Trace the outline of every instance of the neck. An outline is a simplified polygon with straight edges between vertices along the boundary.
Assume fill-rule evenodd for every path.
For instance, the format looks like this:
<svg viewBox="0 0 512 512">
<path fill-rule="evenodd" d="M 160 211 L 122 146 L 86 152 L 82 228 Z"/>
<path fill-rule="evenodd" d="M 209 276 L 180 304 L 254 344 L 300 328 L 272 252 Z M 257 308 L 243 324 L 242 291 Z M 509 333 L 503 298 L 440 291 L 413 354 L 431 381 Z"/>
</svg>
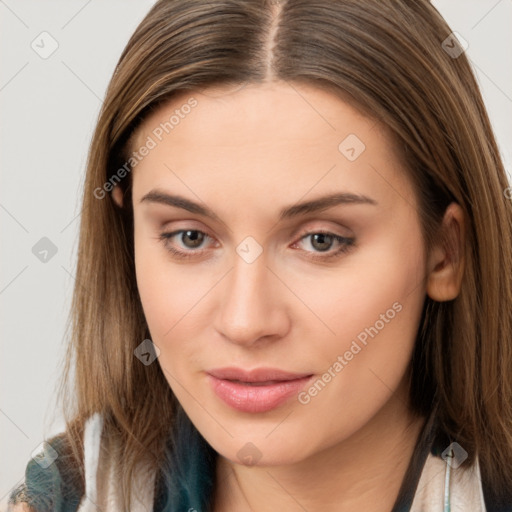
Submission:
<svg viewBox="0 0 512 512">
<path fill-rule="evenodd" d="M 413 416 L 405 406 L 405 402 L 394 394 L 385 407 L 361 429 L 349 438 L 310 457 L 285 466 L 245 466 L 235 463 L 219 455 L 217 462 L 217 486 L 215 498 L 214 512 L 227 512 L 233 510 L 241 512 L 272 512 L 276 510 L 287 512 L 302 510 L 321 510 L 325 512 L 351 512 L 355 510 L 367 510 L 389 512 L 394 505 L 421 430 L 425 422 L 425 418 Z"/>
</svg>

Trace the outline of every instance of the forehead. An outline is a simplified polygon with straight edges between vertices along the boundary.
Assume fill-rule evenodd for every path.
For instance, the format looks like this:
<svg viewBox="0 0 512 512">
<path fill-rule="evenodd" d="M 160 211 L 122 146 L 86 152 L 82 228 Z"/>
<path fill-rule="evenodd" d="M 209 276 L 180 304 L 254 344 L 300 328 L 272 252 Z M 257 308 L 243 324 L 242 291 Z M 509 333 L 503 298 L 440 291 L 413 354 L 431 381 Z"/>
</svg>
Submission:
<svg viewBox="0 0 512 512">
<path fill-rule="evenodd" d="M 235 138 L 242 138 L 249 133 L 254 143 L 273 142 L 276 129 L 284 138 L 310 141 L 321 137 L 328 144 L 340 137 L 346 129 L 362 132 L 376 124 L 374 120 L 365 116 L 338 95 L 323 89 L 301 84 L 292 85 L 285 82 L 272 82 L 260 84 L 248 84 L 241 86 L 215 86 L 195 91 L 182 91 L 162 105 L 145 120 L 137 132 L 133 142 L 135 146 L 143 142 L 144 136 L 150 133 L 161 123 L 171 120 L 174 114 L 171 131 L 176 142 L 180 141 L 180 136 L 187 138 L 190 134 L 186 128 L 186 124 L 193 124 L 194 131 L 202 143 L 221 142 L 223 135 L 227 135 L 236 142 Z M 193 98 L 198 104 L 192 108 L 188 107 Z M 380 130 L 384 132 L 384 127 L 380 125 Z M 185 119 L 193 120 L 185 123 Z"/>
<path fill-rule="evenodd" d="M 404 194 L 413 202 L 411 185 L 395 149 L 394 141 L 382 124 L 364 115 L 350 104 L 331 92 L 311 86 L 281 83 L 249 84 L 243 87 L 213 88 L 200 91 L 182 92 L 152 113 L 139 128 L 131 144 L 131 151 L 137 151 L 151 139 L 153 147 L 134 169 L 134 188 L 147 189 L 151 186 L 164 187 L 175 182 L 178 176 L 195 191 L 227 184 L 236 184 L 241 192 L 249 190 L 254 194 L 259 191 L 269 198 L 276 187 L 285 195 L 299 196 L 317 190 L 346 188 L 355 193 L 374 193 L 391 201 Z"/>
</svg>

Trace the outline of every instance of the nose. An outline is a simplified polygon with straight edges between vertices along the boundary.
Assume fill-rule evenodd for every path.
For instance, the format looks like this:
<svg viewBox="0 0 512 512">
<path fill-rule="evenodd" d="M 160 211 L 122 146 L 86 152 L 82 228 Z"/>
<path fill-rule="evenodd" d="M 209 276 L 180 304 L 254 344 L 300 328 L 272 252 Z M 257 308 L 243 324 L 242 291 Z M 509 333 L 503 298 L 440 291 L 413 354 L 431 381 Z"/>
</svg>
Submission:
<svg viewBox="0 0 512 512">
<path fill-rule="evenodd" d="M 285 335 L 291 325 L 286 302 L 286 288 L 267 266 L 266 259 L 262 253 L 253 263 L 248 263 L 236 254 L 234 261 L 234 266 L 222 282 L 218 314 L 215 321 L 215 328 L 224 338 L 233 343 L 248 346 L 259 344 L 265 341 L 274 341 Z"/>
</svg>

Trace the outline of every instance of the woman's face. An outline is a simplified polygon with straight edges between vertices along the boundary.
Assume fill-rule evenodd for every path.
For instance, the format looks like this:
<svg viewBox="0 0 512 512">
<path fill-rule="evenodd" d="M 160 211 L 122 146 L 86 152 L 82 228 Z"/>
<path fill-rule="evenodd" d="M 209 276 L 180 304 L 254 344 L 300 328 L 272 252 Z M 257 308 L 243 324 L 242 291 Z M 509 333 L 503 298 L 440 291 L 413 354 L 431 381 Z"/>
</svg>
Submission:
<svg viewBox="0 0 512 512">
<path fill-rule="evenodd" d="M 153 113 L 139 129 L 131 147 L 140 157 L 133 171 L 136 273 L 139 292 L 152 338 L 160 353 L 157 363 L 192 422 L 215 450 L 232 461 L 247 464 L 287 464 L 297 462 L 357 435 L 379 418 L 407 411 L 407 373 L 425 294 L 425 257 L 415 195 L 410 181 L 382 127 L 330 93 L 311 87 L 277 83 L 247 86 L 232 93 L 219 89 L 181 95 Z M 221 372 L 225 368 L 238 369 L 239 373 Z"/>
</svg>

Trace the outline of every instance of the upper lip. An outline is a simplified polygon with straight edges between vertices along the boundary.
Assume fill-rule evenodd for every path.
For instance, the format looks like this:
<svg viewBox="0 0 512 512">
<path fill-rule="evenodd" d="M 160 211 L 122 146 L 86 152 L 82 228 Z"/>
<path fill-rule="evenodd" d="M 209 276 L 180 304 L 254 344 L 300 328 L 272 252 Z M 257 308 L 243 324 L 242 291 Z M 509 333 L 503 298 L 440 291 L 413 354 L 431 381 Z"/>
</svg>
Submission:
<svg viewBox="0 0 512 512">
<path fill-rule="evenodd" d="M 250 370 L 246 370 L 234 367 L 227 367 L 210 370 L 207 373 L 219 379 L 230 380 L 235 380 L 243 382 L 256 382 L 279 381 L 287 381 L 294 380 L 311 376 L 313 374 L 301 373 L 293 373 L 274 368 L 258 368 Z"/>
</svg>

